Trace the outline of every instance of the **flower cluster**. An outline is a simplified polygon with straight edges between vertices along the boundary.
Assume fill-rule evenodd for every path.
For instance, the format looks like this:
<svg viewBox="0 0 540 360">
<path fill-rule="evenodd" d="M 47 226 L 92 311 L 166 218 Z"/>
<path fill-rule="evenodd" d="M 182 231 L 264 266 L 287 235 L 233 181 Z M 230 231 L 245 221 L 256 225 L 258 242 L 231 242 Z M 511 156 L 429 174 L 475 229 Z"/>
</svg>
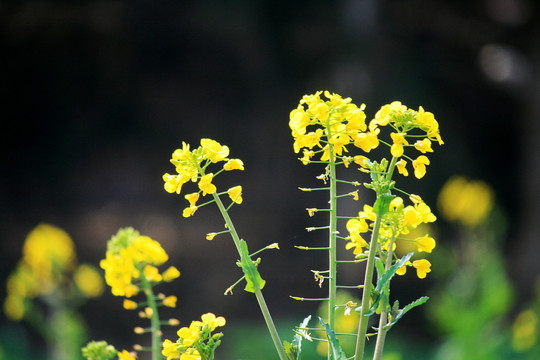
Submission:
<svg viewBox="0 0 540 360">
<path fill-rule="evenodd" d="M 384 214 L 382 219 L 378 238 L 382 248 L 388 251 L 391 245 L 393 252 L 396 247 L 396 239 L 407 241 L 413 241 L 418 252 L 424 252 L 431 253 L 436 244 L 435 240 L 427 234 L 412 240 L 407 239 L 399 236 L 408 234 L 420 225 L 434 222 L 436 219 L 429 206 L 417 195 L 411 195 L 409 198 L 413 204 L 405 206 L 402 197 L 394 197 L 389 204 L 389 211 Z M 376 215 L 372 207 L 368 205 L 364 205 L 363 211 L 359 212 L 357 217 L 348 220 L 346 227 L 349 233 L 347 240 L 346 249 L 354 249 L 353 253 L 358 256 L 362 256 L 367 243 L 364 239 L 361 234 L 366 233 L 372 230 Z M 425 278 L 427 272 L 430 272 L 430 264 L 428 260 L 422 259 L 411 263 L 407 261 L 406 265 L 412 265 L 417 271 L 418 278 Z M 404 266 L 397 271 L 397 274 L 401 275 L 405 274 L 406 267 Z"/>
<path fill-rule="evenodd" d="M 360 108 L 351 103 L 351 98 L 344 99 L 339 95 L 325 91 L 324 94 L 328 101 L 323 101 L 320 97 L 322 91 L 310 95 L 305 95 L 301 100 L 297 108 L 291 111 L 289 124 L 294 140 L 294 150 L 297 154 L 303 149 L 303 156 L 301 160 L 304 164 L 309 164 L 316 153 L 321 153 L 320 161 L 327 161 L 330 157 L 330 148 L 329 144 L 333 144 L 333 156 L 339 156 L 348 151 L 346 146 L 351 143 L 368 151 L 379 146 L 376 134 L 366 133 L 367 126 L 365 121 L 366 117 L 364 110 L 365 106 L 363 103 Z M 320 150 L 313 150 L 316 146 Z"/>
<path fill-rule="evenodd" d="M 39 296 L 46 297 L 54 296 L 61 297 L 63 301 L 69 301 L 81 296 L 87 298 L 98 297 L 103 291 L 103 280 L 95 268 L 86 264 L 77 265 L 77 261 L 74 244 L 71 238 L 63 229 L 47 224 L 40 224 L 29 233 L 23 246 L 23 256 L 16 268 L 7 279 L 7 297 L 4 304 L 4 309 L 7 316 L 14 320 L 21 320 L 31 305 L 29 301 Z"/>
<path fill-rule="evenodd" d="M 105 341 L 90 341 L 85 347 L 81 349 L 83 357 L 86 359 L 97 360 L 111 360 L 115 358 L 119 360 L 137 360 L 134 354 L 127 351 L 128 350 L 119 351 L 112 345 L 109 344 Z"/>
<path fill-rule="evenodd" d="M 373 119 L 366 125 L 365 105 L 357 106 L 351 102 L 351 98 L 343 99 L 340 95 L 324 92 L 327 101 L 322 100 L 320 96 L 322 92 L 318 90 L 315 94 L 303 96 L 297 108 L 291 111 L 289 124 L 294 140 L 293 148 L 296 154 L 303 150 L 302 164 L 309 164 L 316 153 L 321 153 L 320 161 L 324 162 L 329 160 L 331 143 L 334 157 L 341 158 L 346 165 L 353 161 L 364 167 L 369 163 L 364 156 L 344 156 L 343 152 L 348 152 L 347 146 L 351 144 L 367 153 L 378 147 L 380 142 L 379 136 L 381 127 L 386 126 L 393 128 L 394 132 L 390 133 L 392 144 L 382 142 L 390 146 L 392 156 L 397 159 L 397 169 L 403 175 L 408 177 L 407 159 L 412 162 L 415 177 L 422 178 L 426 172 L 426 167 L 430 162 L 426 155 L 420 155 L 413 159 L 404 154 L 404 147 L 413 147 L 423 154 L 433 151 L 432 146 L 432 141 L 436 141 L 440 146 L 444 143 L 439 132 L 439 126 L 432 113 L 426 111 L 421 107 L 416 111 L 408 108 L 397 101 L 385 105 L 378 111 Z M 415 139 L 414 143 L 409 143 L 410 139 Z"/>
<path fill-rule="evenodd" d="M 167 173 L 163 175 L 164 187 L 167 192 L 180 194 L 182 189 L 183 185 L 190 181 L 198 183 L 199 192 L 186 194 L 185 197 L 189 204 L 183 211 L 183 217 L 192 217 L 198 208 L 197 202 L 200 198 L 200 194 L 204 195 L 217 193 L 217 188 L 213 181 L 216 176 L 223 171 L 240 170 L 244 170 L 244 165 L 241 159 L 229 159 L 229 148 L 211 139 L 201 139 L 200 146 L 192 151 L 190 145 L 183 142 L 182 149 L 175 150 L 172 155 L 171 162 L 176 168 L 176 174 L 171 174 Z M 233 203 L 242 204 L 242 186 L 236 186 L 226 190 Z M 221 169 L 214 173 L 207 172 L 207 167 L 211 164 L 220 163 L 224 163 Z"/>
<path fill-rule="evenodd" d="M 167 360 L 177 359 L 186 360 L 190 360 L 213 359 L 215 349 L 221 344 L 222 333 L 211 334 L 217 327 L 221 327 L 226 324 L 226 320 L 222 316 L 217 317 L 212 313 L 207 313 L 201 316 L 201 321 L 192 321 L 189 327 L 183 327 L 177 331 L 178 338 L 175 343 L 167 339 L 163 342 L 163 347 L 162 354 L 167 357 Z"/>
<path fill-rule="evenodd" d="M 162 265 L 168 260 L 168 256 L 159 243 L 147 236 L 141 236 L 138 231 L 131 228 L 125 228 L 119 230 L 117 234 L 109 241 L 105 259 L 101 260 L 100 265 L 105 271 L 105 277 L 106 283 L 111 287 L 112 295 L 119 296 L 132 297 L 140 291 L 142 279 L 151 283 L 170 282 L 180 275 L 179 271 L 173 266 L 170 267 L 161 274 L 156 266 Z"/>
</svg>

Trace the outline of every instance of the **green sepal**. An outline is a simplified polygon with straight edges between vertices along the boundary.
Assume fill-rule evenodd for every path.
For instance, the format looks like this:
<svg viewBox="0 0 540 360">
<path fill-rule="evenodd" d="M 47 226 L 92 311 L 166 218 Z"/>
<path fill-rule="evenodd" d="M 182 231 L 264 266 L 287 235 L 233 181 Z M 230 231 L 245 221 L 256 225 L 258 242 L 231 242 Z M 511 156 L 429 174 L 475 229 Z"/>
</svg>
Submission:
<svg viewBox="0 0 540 360">
<path fill-rule="evenodd" d="M 241 260 L 240 258 L 241 267 L 245 275 L 246 280 L 247 284 L 244 290 L 248 292 L 255 293 L 255 291 L 263 289 L 265 285 L 265 280 L 262 279 L 256 267 L 256 263 L 250 258 L 248 249 L 247 244 L 244 240 L 240 240 L 239 244 L 240 246 L 240 250 Z"/>
<path fill-rule="evenodd" d="M 334 331 L 330 327 L 327 323 L 324 322 L 322 318 L 319 317 L 320 324 L 324 327 L 327 335 L 329 345 L 331 350 L 329 360 L 347 360 L 346 356 L 342 349 L 336 336 Z"/>
</svg>

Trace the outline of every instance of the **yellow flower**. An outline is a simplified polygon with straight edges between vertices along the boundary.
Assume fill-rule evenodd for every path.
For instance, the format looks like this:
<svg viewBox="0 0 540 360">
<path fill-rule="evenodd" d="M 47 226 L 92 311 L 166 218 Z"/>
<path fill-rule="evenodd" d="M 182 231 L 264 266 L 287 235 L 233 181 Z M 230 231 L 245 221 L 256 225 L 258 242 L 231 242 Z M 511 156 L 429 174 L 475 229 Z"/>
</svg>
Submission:
<svg viewBox="0 0 540 360">
<path fill-rule="evenodd" d="M 426 252 L 431 253 L 434 248 L 435 248 L 436 244 L 435 240 L 427 235 L 424 236 L 416 239 L 414 241 L 417 246 L 419 252 Z"/>
<path fill-rule="evenodd" d="M 396 273 L 398 275 L 403 275 L 407 272 L 406 271 L 407 266 L 411 266 L 413 264 L 409 261 L 406 261 L 404 265 L 397 270 Z"/>
<path fill-rule="evenodd" d="M 233 187 L 228 190 L 228 194 L 232 201 L 238 204 L 240 204 L 243 202 L 242 193 L 242 186 L 237 186 Z"/>
<path fill-rule="evenodd" d="M 354 145 L 359 148 L 366 152 L 370 152 L 373 149 L 377 148 L 379 144 L 379 141 L 375 132 L 368 132 L 366 133 L 358 133 L 358 134 L 354 139 Z"/>
<path fill-rule="evenodd" d="M 171 340 L 165 339 L 162 345 L 162 355 L 166 356 L 167 360 L 171 360 L 180 356 L 180 351 L 177 344 L 170 341 Z"/>
<path fill-rule="evenodd" d="M 177 297 L 175 296 L 169 296 L 164 299 L 163 300 L 163 304 L 164 306 L 173 308 L 176 307 Z"/>
<path fill-rule="evenodd" d="M 76 270 L 74 274 L 74 281 L 77 286 L 82 293 L 87 297 L 92 298 L 98 297 L 102 294 L 104 289 L 102 277 L 94 267 L 89 265 L 84 264 L 79 266 Z"/>
<path fill-rule="evenodd" d="M 347 150 L 345 146 L 350 143 L 350 138 L 348 135 L 344 134 L 335 134 L 329 141 L 329 143 L 333 144 L 334 148 L 334 153 L 341 156 L 344 149 L 347 153 Z"/>
<path fill-rule="evenodd" d="M 302 148 L 306 147 L 311 149 L 315 146 L 321 146 L 320 143 L 321 138 L 323 135 L 323 129 L 317 129 L 316 131 L 308 133 L 304 135 L 298 135 L 295 139 L 293 146 L 295 153 L 298 153 Z"/>
<path fill-rule="evenodd" d="M 231 159 L 224 164 L 223 169 L 227 171 L 236 170 L 244 170 L 244 165 L 241 159 Z"/>
<path fill-rule="evenodd" d="M 159 270 L 155 267 L 151 265 L 146 265 L 143 270 L 144 275 L 147 280 L 151 282 L 159 282 L 163 279 L 162 278 L 161 274 L 159 274 Z"/>
<path fill-rule="evenodd" d="M 177 149 L 173 152 L 172 156 L 172 160 L 183 162 L 189 161 L 190 157 L 191 158 L 192 154 L 190 150 L 190 145 L 184 142 L 182 142 L 182 149 Z"/>
<path fill-rule="evenodd" d="M 417 150 L 423 153 L 429 152 L 433 152 L 433 150 L 431 146 L 431 141 L 427 138 L 425 139 L 420 141 L 420 140 L 415 143 L 414 146 Z"/>
<path fill-rule="evenodd" d="M 406 166 L 407 162 L 403 159 L 400 159 L 396 164 L 396 166 L 398 170 L 398 172 L 404 176 L 408 176 L 408 169 L 407 171 Z"/>
<path fill-rule="evenodd" d="M 402 156 L 404 152 L 403 144 L 404 145 L 408 145 L 408 143 L 406 139 L 405 138 L 406 133 L 390 133 L 391 137 L 393 141 L 393 145 L 391 147 L 391 152 L 392 156 L 397 158 Z"/>
<path fill-rule="evenodd" d="M 213 175 L 212 173 L 202 176 L 198 184 L 199 188 L 203 191 L 203 197 L 207 194 L 212 194 L 216 192 L 216 186 L 212 184 Z"/>
<path fill-rule="evenodd" d="M 214 163 L 225 160 L 229 154 L 229 148 L 226 146 L 221 144 L 216 141 L 209 139 L 201 139 L 201 145 L 208 159 Z"/>
<path fill-rule="evenodd" d="M 138 261 L 144 261 L 151 264 L 156 265 L 160 265 L 168 260 L 168 256 L 165 251 L 158 242 L 154 240 L 147 236 L 139 236 L 133 240 L 132 246 L 135 251 L 135 259 Z"/>
<path fill-rule="evenodd" d="M 191 352 L 187 353 L 189 352 L 184 353 L 180 356 L 180 360 L 201 360 L 201 356 L 198 351 L 198 350 L 191 348 L 187 350 Z"/>
<path fill-rule="evenodd" d="M 412 164 L 414 169 L 414 173 L 416 178 L 420 179 L 425 175 L 426 171 L 426 165 L 429 165 L 430 163 L 429 159 L 425 156 L 424 155 L 420 155 L 416 160 L 413 160 Z"/>
<path fill-rule="evenodd" d="M 417 271 L 417 274 L 418 278 L 422 279 L 426 277 L 427 273 L 431 272 L 431 264 L 428 260 L 424 259 L 420 259 L 413 262 L 413 267 L 415 267 Z"/>
<path fill-rule="evenodd" d="M 182 340 L 182 344 L 184 345 L 191 346 L 199 337 L 200 328 L 203 324 L 199 321 L 192 321 L 189 327 L 182 327 L 182 328 L 178 330 L 177 334 Z"/>
<path fill-rule="evenodd" d="M 183 217 L 185 217 L 187 218 L 194 215 L 198 208 L 197 206 L 192 206 L 185 208 L 183 211 Z"/>
<path fill-rule="evenodd" d="M 212 332 L 216 327 L 220 327 L 225 326 L 226 322 L 225 318 L 220 316 L 216 317 L 213 313 L 207 313 L 203 315 L 202 314 L 201 318 L 204 325 L 208 325 Z"/>
<path fill-rule="evenodd" d="M 449 221 L 462 223 L 467 226 L 475 226 L 485 219 L 493 207 L 495 195 L 493 190 L 489 185 L 482 181 L 474 180 L 470 181 L 461 176 L 456 176 L 449 179 L 445 184 L 440 192 L 438 199 L 438 207 L 443 216 Z"/>
<path fill-rule="evenodd" d="M 163 175 L 164 184 L 164 188 L 167 192 L 180 194 L 183 183 L 184 184 L 190 180 L 189 176 L 184 174 L 172 175 L 171 175 L 167 173 Z"/>
<path fill-rule="evenodd" d="M 176 267 L 172 266 L 170 267 L 164 271 L 162 275 L 163 281 L 168 282 L 169 282 L 179 277 L 180 276 L 180 272 L 179 271 Z"/>
<path fill-rule="evenodd" d="M 187 199 L 190 204 L 190 207 L 195 207 L 197 202 L 199 198 L 199 193 L 193 193 L 185 195 L 186 201 Z"/>
<path fill-rule="evenodd" d="M 210 232 L 212 233 L 208 233 L 206 236 L 206 239 L 210 241 L 214 239 L 214 237 L 218 234 L 214 232 Z"/>
<path fill-rule="evenodd" d="M 121 360 L 136 360 L 136 355 L 135 357 L 134 353 L 131 353 L 126 350 L 122 350 L 124 351 L 118 353 L 118 359 Z"/>
<path fill-rule="evenodd" d="M 293 137 L 296 137 L 300 135 L 304 135 L 306 132 L 306 128 L 309 124 L 310 120 L 308 115 L 305 112 L 304 108 L 301 104 L 296 108 L 291 111 L 290 116 L 289 127 L 291 128 Z"/>
<path fill-rule="evenodd" d="M 364 218 L 353 218 L 353 219 L 349 219 L 347 223 L 346 222 L 346 227 L 350 234 L 351 233 L 362 233 L 367 232 L 369 228 Z"/>
<path fill-rule="evenodd" d="M 28 235 L 23 246 L 23 257 L 22 262 L 27 265 L 32 277 L 36 279 L 40 284 L 39 293 L 48 293 L 58 286 L 64 273 L 69 270 L 72 270 L 76 261 L 75 251 L 73 242 L 69 235 L 63 230 L 57 227 L 46 224 L 40 224 L 31 231 Z"/>
</svg>

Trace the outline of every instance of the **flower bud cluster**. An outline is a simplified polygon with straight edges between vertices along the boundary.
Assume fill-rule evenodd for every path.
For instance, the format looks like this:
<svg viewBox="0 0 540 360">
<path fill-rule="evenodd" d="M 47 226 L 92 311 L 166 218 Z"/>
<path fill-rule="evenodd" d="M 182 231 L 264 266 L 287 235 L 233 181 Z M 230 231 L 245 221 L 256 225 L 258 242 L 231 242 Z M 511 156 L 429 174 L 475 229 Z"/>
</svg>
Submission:
<svg viewBox="0 0 540 360">
<path fill-rule="evenodd" d="M 147 236 L 143 236 L 137 231 L 132 228 L 119 229 L 118 233 L 109 240 L 105 259 L 101 260 L 100 265 L 105 271 L 105 278 L 106 282 L 111 288 L 112 294 L 116 296 L 124 296 L 129 298 L 138 294 L 142 286 L 142 277 L 151 284 L 157 284 L 164 281 L 169 282 L 180 276 L 179 272 L 173 265 L 161 273 L 157 266 L 161 265 L 168 260 L 168 256 L 165 251 L 158 242 Z"/>
</svg>

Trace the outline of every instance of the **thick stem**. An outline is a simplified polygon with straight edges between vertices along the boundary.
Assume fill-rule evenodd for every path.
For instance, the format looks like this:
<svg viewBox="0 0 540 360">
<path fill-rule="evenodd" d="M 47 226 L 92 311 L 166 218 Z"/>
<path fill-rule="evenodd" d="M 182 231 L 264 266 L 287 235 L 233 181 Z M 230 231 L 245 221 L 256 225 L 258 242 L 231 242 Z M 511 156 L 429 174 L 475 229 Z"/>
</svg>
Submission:
<svg viewBox="0 0 540 360">
<path fill-rule="evenodd" d="M 379 322 L 379 329 L 376 342 L 373 360 L 381 360 L 382 358 L 385 341 L 387 330 L 382 329 L 385 327 L 388 321 L 388 312 L 386 304 L 382 304 L 382 307 Z M 393 233 L 391 239 L 385 264 L 385 270 L 387 270 L 391 267 L 392 263 L 393 255 L 393 247 L 395 239 L 395 233 Z"/>
<path fill-rule="evenodd" d="M 359 327 L 358 331 L 355 355 L 355 360 L 359 360 L 363 359 L 365 345 L 365 341 L 369 319 L 369 316 L 365 315 L 370 306 L 370 299 L 372 287 L 374 265 L 375 261 L 375 254 L 377 249 L 379 233 L 383 214 L 385 213 L 386 209 L 379 208 L 374 225 L 370 244 L 365 276 Z M 397 158 L 393 157 L 388 167 L 386 178 L 387 183 L 391 180 L 397 160 Z M 377 197 L 383 194 L 378 193 Z"/>
<path fill-rule="evenodd" d="M 330 201 L 329 251 L 329 275 L 328 306 L 328 323 L 331 329 L 335 330 L 335 313 L 337 281 L 337 246 L 336 242 L 337 230 L 337 195 L 336 168 L 333 151 L 333 146 L 330 144 L 330 161 L 329 165 L 330 169 Z"/>
<path fill-rule="evenodd" d="M 143 269 L 138 269 L 140 274 L 140 279 L 144 288 L 144 292 L 146 296 L 147 300 L 148 307 L 152 308 L 151 325 L 151 348 L 152 360 L 162 359 L 161 354 L 161 334 L 160 323 L 157 304 L 153 290 L 151 285 L 144 275 Z"/>
<path fill-rule="evenodd" d="M 257 300 L 276 349 L 281 360 L 288 360 L 287 356 L 284 350 L 283 346 L 269 310 L 265 301 L 261 290 L 257 289 L 255 293 Z M 213 197 L 223 217 L 230 232 L 239 255 L 241 256 L 240 243 L 240 239 L 232 221 L 223 203 L 218 195 L 214 192 Z"/>
<path fill-rule="evenodd" d="M 370 308 L 370 301 L 372 286 L 375 258 L 378 242 L 378 237 L 383 213 L 381 211 L 376 216 L 371 238 L 368 257 L 365 274 L 360 316 L 355 354 L 355 360 L 359 360 L 363 359 L 365 344 L 367 329 L 370 315 L 366 315 Z"/>
</svg>

